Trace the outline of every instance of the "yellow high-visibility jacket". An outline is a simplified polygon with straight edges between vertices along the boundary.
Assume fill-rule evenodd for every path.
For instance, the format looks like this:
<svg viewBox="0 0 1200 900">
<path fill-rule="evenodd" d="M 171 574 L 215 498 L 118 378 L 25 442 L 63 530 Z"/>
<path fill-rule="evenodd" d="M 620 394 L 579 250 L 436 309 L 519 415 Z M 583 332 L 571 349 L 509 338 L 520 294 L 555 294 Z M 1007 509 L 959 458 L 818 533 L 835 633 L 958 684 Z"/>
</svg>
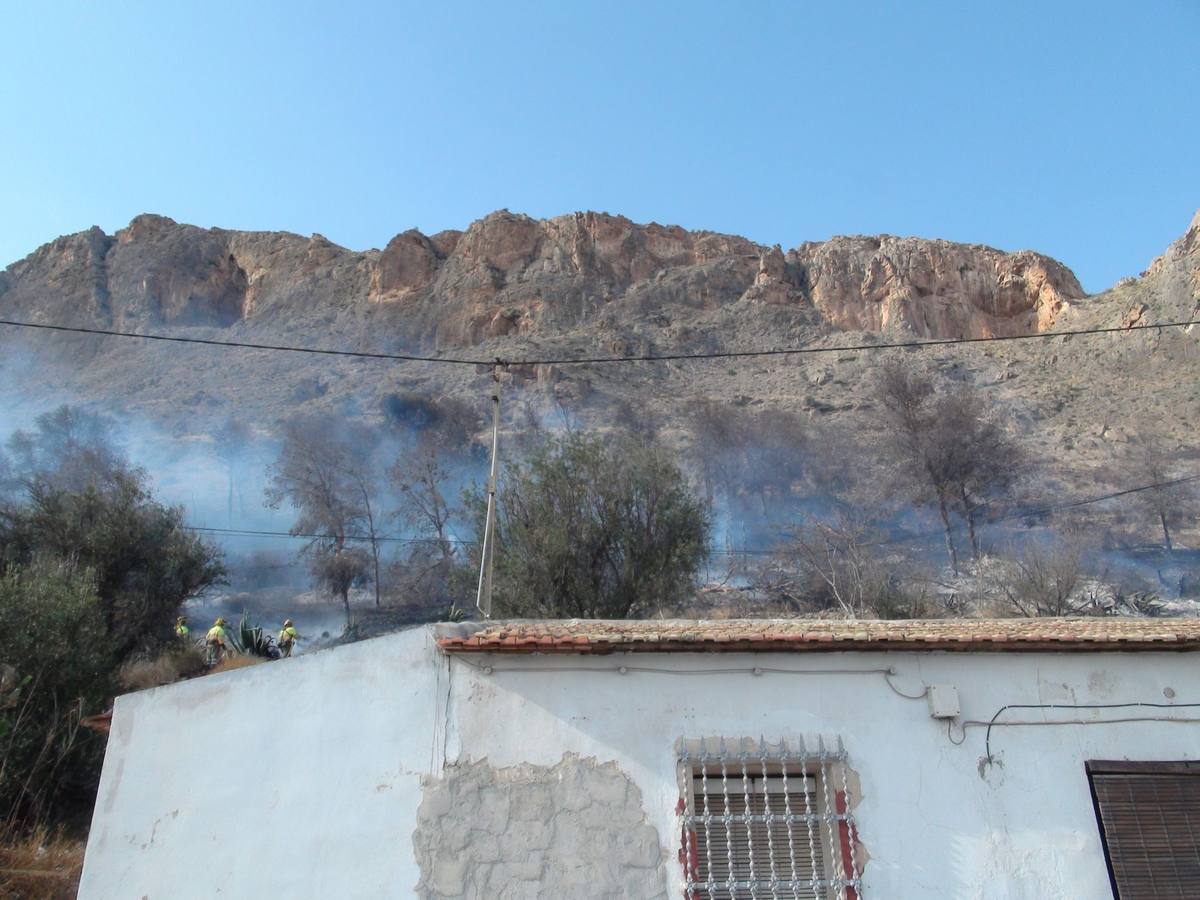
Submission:
<svg viewBox="0 0 1200 900">
<path fill-rule="evenodd" d="M 177 637 L 187 637 L 190 632 L 189 626 L 185 625 L 177 625 L 175 631 Z"/>
<path fill-rule="evenodd" d="M 288 626 L 280 631 L 278 639 L 278 645 L 285 646 L 291 644 L 297 639 L 298 634 L 294 626 Z"/>
<path fill-rule="evenodd" d="M 221 626 L 214 626 L 207 632 L 206 641 L 210 643 L 216 643 L 225 644 L 225 629 Z"/>
</svg>

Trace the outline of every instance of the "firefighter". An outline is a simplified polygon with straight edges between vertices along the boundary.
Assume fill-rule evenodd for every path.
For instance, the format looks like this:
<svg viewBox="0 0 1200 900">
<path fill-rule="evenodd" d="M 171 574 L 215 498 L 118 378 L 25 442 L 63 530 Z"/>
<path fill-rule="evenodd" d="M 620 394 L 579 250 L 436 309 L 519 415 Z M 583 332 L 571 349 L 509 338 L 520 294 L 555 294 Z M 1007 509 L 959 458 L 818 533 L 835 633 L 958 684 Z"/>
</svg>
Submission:
<svg viewBox="0 0 1200 900">
<path fill-rule="evenodd" d="M 190 630 L 187 624 L 187 616 L 178 616 L 175 628 L 175 633 L 176 637 L 184 641 L 188 641 Z"/>
<path fill-rule="evenodd" d="M 227 651 L 227 645 L 225 628 L 226 622 L 222 617 L 218 617 L 207 633 L 206 638 L 206 644 L 208 655 L 208 661 L 210 665 L 215 665 Z"/>
<path fill-rule="evenodd" d="M 283 658 L 287 658 L 291 656 L 293 648 L 298 636 L 292 620 L 289 618 L 284 620 L 282 629 L 279 634 L 277 643 Z"/>
</svg>

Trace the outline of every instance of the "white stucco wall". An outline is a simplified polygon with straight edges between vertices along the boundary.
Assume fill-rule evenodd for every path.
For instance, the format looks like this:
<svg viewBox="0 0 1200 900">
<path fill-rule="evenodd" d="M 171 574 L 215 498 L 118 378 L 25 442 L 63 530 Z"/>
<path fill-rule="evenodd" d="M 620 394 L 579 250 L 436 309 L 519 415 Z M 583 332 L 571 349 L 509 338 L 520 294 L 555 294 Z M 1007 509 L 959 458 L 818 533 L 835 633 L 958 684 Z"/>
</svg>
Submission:
<svg viewBox="0 0 1200 900">
<path fill-rule="evenodd" d="M 86 855 L 80 897 L 108 900 L 183 900 L 187 898 L 332 898 L 409 896 L 418 876 L 410 839 L 420 798 L 420 778 L 440 756 L 439 737 L 445 682 L 429 632 L 422 629 L 120 697 L 117 702 Z"/>
<path fill-rule="evenodd" d="M 970 729 L 963 746 L 953 746 L 925 702 L 899 698 L 878 674 L 669 674 L 583 670 L 623 665 L 679 669 L 779 667 L 828 671 L 896 667 L 896 686 L 914 693 L 927 683 L 952 684 L 960 691 L 964 719 L 988 719 L 1003 704 L 1149 701 L 1200 702 L 1197 654 L 831 653 L 827 654 L 645 654 L 599 657 L 470 657 L 470 663 L 494 665 L 491 675 L 440 654 L 424 629 L 127 697 L 118 703 L 79 896 L 86 898 L 256 897 L 269 890 L 294 897 L 407 897 L 418 881 L 412 838 L 423 775 L 437 777 L 446 762 L 486 760 L 496 768 L 527 764 L 554 766 L 567 752 L 617 765 L 640 789 L 649 822 L 659 831 L 670 896 L 680 896 L 675 742 L 679 738 L 841 736 L 862 785 L 856 823 L 868 854 L 863 895 L 869 898 L 1023 898 L 1049 900 L 1111 896 L 1084 768 L 1085 759 L 1175 760 L 1200 758 L 1200 724 L 1158 723 L 997 728 L 992 737 L 998 764 L 981 771 L 983 730 Z M 1020 718 L 1088 718 L 1104 713 L 1021 712 Z"/>
</svg>

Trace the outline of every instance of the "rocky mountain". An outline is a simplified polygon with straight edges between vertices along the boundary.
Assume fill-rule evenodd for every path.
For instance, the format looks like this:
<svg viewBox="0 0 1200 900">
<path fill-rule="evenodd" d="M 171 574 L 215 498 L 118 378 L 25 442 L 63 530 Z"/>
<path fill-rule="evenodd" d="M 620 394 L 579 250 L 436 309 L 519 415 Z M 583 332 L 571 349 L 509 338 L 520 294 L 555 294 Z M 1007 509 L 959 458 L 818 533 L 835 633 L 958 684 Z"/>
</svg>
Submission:
<svg viewBox="0 0 1200 900">
<path fill-rule="evenodd" d="M 591 211 L 541 220 L 500 210 L 459 231 L 399 233 L 383 250 L 350 251 L 318 236 L 202 229 L 152 215 L 142 215 L 112 236 L 97 229 L 58 238 L 0 273 L 0 316 L 19 320 L 379 351 L 412 351 L 487 359 L 858 344 L 890 335 L 930 338 L 1024 334 L 1093 325 L 1142 324 L 1200 316 L 1200 217 L 1142 276 L 1088 297 L 1068 268 L 1044 255 L 914 238 L 840 237 L 781 250 L 731 235 L 689 231 Z M 386 398 L 401 390 L 478 399 L 486 393 L 487 373 L 472 368 L 300 356 L 3 329 L 0 340 L 9 349 L 0 376 L 18 381 L 20 398 L 69 396 L 146 413 L 187 433 L 233 413 L 264 427 L 304 408 L 334 408 L 369 419 L 386 416 Z M 1196 444 L 1184 423 L 1200 421 L 1200 372 L 1196 332 L 1177 330 L 1114 336 L 944 348 L 927 355 L 946 372 L 986 387 L 1015 414 L 1047 459 L 1082 471 L 1100 464 L 1149 422 L 1184 447 Z M 679 433 L 698 399 L 797 411 L 828 421 L 852 420 L 871 405 L 864 388 L 878 354 L 838 354 L 656 365 L 513 367 L 512 378 L 532 402 L 570 404 L 584 420 L 600 426 L 630 414 Z"/>
<path fill-rule="evenodd" d="M 622 217 L 588 212 L 539 221 L 502 210 L 472 224 L 465 232 L 447 231 L 429 237 L 415 230 L 396 235 L 382 251 L 350 252 L 318 236 L 205 230 L 144 214 L 110 237 L 97 228 L 56 240 L 7 270 L 0 292 L 3 307 L 52 321 L 112 327 L 268 327 L 357 308 L 386 310 L 404 339 L 428 346 L 462 347 L 513 334 L 552 336 L 608 309 L 671 316 L 735 305 L 773 305 L 814 314 L 803 319 L 841 329 L 899 329 L 930 337 L 1012 334 L 1050 328 L 1070 303 L 1085 296 L 1073 274 L 1060 263 L 1032 252 L 1005 253 L 985 247 L 889 236 L 836 238 L 783 251 L 734 236 L 634 223 Z"/>
</svg>

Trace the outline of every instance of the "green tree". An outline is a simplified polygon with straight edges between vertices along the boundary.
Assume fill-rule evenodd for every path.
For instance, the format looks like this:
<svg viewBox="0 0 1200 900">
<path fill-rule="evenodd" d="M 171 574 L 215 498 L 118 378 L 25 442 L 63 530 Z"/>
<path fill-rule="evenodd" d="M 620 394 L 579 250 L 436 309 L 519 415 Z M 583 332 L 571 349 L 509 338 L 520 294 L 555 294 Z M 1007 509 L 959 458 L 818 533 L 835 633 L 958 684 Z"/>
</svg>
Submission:
<svg viewBox="0 0 1200 900">
<path fill-rule="evenodd" d="M 677 464 L 661 449 L 629 440 L 609 443 L 591 435 L 574 434 L 538 447 L 526 462 L 509 468 L 498 495 L 494 593 L 494 607 L 501 615 L 520 616 L 602 618 L 636 617 L 684 600 L 695 584 L 696 572 L 707 554 L 709 523 L 703 501 L 692 492 Z M 486 501 L 478 489 L 466 498 L 475 516 L 478 539 L 484 522 Z"/>
<path fill-rule="evenodd" d="M 174 619 L 183 603 L 224 577 L 220 551 L 184 527 L 181 509 L 158 504 L 138 474 L 125 473 L 106 489 L 90 486 L 76 492 L 36 480 L 29 487 L 26 502 L 0 511 L 0 568 L 27 565 L 40 555 L 74 562 L 94 573 L 108 648 L 119 658 L 170 641 Z"/>
<path fill-rule="evenodd" d="M 134 468 L 112 440 L 108 420 L 64 407 L 39 418 L 31 432 L 18 432 L 8 444 L 7 481 L 0 488 L 0 820 L 26 825 L 60 822 L 88 809 L 95 792 L 104 742 L 79 728 L 82 717 L 100 711 L 113 692 L 116 668 L 139 653 L 172 642 L 172 623 L 182 604 L 224 576 L 219 551 L 184 527 L 181 510 L 157 503 L 141 470 Z"/>
<path fill-rule="evenodd" d="M 35 823 L 90 808 L 103 754 L 103 741 L 80 728 L 80 718 L 100 711 L 112 691 L 116 660 L 107 637 L 102 609 L 93 573 L 67 563 L 40 557 L 26 565 L 11 567 L 0 576 L 0 745 L 0 821 Z"/>
<path fill-rule="evenodd" d="M 183 603 L 225 576 L 220 551 L 185 528 L 182 510 L 156 502 L 139 470 L 126 466 L 107 469 L 102 483 L 69 488 L 36 472 L 31 474 L 22 497 L 0 507 L 0 567 L 30 564 L 37 556 L 68 560 L 90 570 L 94 575 L 109 647 L 121 660 L 140 649 L 151 648 L 170 640 L 174 619 Z"/>
</svg>

